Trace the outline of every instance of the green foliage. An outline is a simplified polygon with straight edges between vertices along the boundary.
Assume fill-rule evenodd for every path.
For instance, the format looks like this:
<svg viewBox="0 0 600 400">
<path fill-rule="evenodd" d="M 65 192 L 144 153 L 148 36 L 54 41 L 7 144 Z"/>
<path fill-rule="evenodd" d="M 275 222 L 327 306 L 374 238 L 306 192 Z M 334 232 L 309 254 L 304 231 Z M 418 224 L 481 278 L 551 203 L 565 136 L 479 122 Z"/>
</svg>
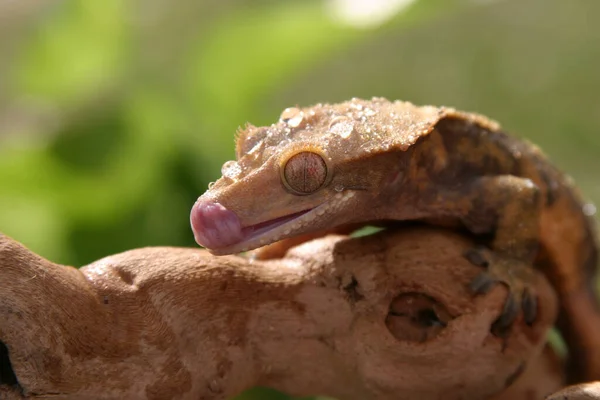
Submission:
<svg viewBox="0 0 600 400">
<path fill-rule="evenodd" d="M 101 2 L 71 1 L 62 2 L 44 19 L 36 27 L 30 42 L 25 48 L 20 60 L 16 60 L 17 68 L 16 80 L 21 93 L 35 96 L 51 102 L 60 104 L 77 102 L 91 96 L 104 85 L 109 84 L 114 81 L 125 66 L 127 28 L 125 21 L 125 3 L 118 0 L 106 0 Z"/>
<path fill-rule="evenodd" d="M 597 98 L 600 66 L 600 29 L 591 17 L 600 13 L 598 1 L 522 0 L 483 2 L 460 0 L 421 0 L 400 11 L 389 22 L 364 30 L 341 23 L 325 11 L 324 1 L 179 1 L 176 8 L 166 0 L 147 2 L 65 0 L 47 8 L 22 24 L 31 23 L 16 52 L 0 59 L 0 71 L 11 71 L 0 82 L 8 91 L 0 96 L 0 230 L 54 261 L 78 266 L 112 253 L 147 245 L 194 246 L 188 219 L 189 208 L 211 180 L 217 179 L 222 162 L 233 157 L 233 139 L 236 128 L 246 123 L 269 124 L 285 106 L 381 95 L 423 103 L 446 104 L 491 115 L 508 128 L 539 143 L 564 168 L 574 176 L 587 196 L 600 200 L 600 186 L 597 181 L 600 117 Z M 290 397 L 262 388 L 243 394 L 240 399 L 282 399 Z M 9 124 L 17 110 L 20 124 Z"/>
</svg>

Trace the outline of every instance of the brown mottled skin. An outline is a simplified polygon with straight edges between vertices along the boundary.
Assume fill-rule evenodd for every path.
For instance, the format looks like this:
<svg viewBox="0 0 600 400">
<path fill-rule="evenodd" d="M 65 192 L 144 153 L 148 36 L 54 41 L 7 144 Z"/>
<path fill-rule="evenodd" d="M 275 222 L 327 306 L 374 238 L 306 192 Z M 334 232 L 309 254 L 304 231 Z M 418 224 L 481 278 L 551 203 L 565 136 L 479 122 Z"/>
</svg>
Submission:
<svg viewBox="0 0 600 400">
<path fill-rule="evenodd" d="M 235 243 L 209 250 L 215 254 L 229 254 L 252 249 L 278 241 L 350 225 L 387 221 L 421 220 L 436 224 L 459 224 L 481 239 L 482 246 L 464 255 L 472 262 L 482 266 L 483 272 L 470 286 L 475 294 L 485 292 L 499 281 L 510 289 L 504 310 L 492 328 L 496 334 L 503 336 L 520 315 L 530 325 L 536 317 L 538 299 L 532 289 L 532 263 L 542 268 L 561 298 L 561 312 L 558 327 L 565 338 L 570 354 L 569 372 L 571 381 L 600 380 L 600 310 L 593 286 L 597 260 L 595 232 L 592 221 L 583 211 L 584 202 L 570 180 L 553 166 L 537 147 L 503 133 L 497 123 L 479 115 L 461 112 L 450 108 L 418 107 L 409 103 L 375 98 L 370 101 L 357 99 L 337 104 L 322 104 L 302 109 L 286 109 L 277 123 L 267 127 L 248 127 L 239 133 L 237 140 L 237 162 L 228 162 L 223 175 L 198 201 L 219 204 L 236 215 L 244 228 L 269 226 L 269 221 L 300 212 L 295 219 Z"/>
</svg>

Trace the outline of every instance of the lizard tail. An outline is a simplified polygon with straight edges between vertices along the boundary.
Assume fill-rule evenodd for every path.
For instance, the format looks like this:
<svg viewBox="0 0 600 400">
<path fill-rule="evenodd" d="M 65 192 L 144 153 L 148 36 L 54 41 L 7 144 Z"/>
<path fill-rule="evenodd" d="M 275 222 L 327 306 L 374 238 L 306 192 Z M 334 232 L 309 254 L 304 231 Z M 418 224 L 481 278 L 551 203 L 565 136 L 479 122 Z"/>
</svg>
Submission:
<svg viewBox="0 0 600 400">
<path fill-rule="evenodd" d="M 542 229 L 542 237 L 548 252 L 544 255 L 544 250 L 540 254 L 541 266 L 556 290 L 559 298 L 559 314 L 556 325 L 566 343 L 568 354 L 566 362 L 566 376 L 568 383 L 578 383 L 590 381 L 600 381 L 600 300 L 597 290 L 597 278 L 599 255 L 598 234 L 595 221 L 592 217 L 581 212 L 585 203 L 573 188 L 563 192 L 553 210 L 555 222 L 548 218 L 547 223 L 551 232 L 561 232 L 561 235 L 544 235 L 547 231 Z M 571 221 L 573 225 L 566 224 L 565 221 Z M 568 218 L 564 213 L 574 216 Z"/>
<path fill-rule="evenodd" d="M 579 280 L 578 290 L 558 291 L 560 307 L 557 323 L 557 327 L 566 343 L 568 351 L 568 355 L 566 367 L 566 376 L 568 383 L 577 383 L 600 380 L 600 300 L 596 287 L 598 282 L 596 278 L 598 261 L 598 251 L 596 230 L 593 221 L 588 218 L 586 226 L 586 240 L 581 244 L 579 253 L 582 267 L 577 269 L 583 278 Z"/>
<path fill-rule="evenodd" d="M 579 291 L 559 295 L 561 306 L 557 326 L 567 344 L 568 354 L 566 372 L 568 383 L 577 383 L 600 380 L 600 306 L 592 283 L 586 288 Z"/>
</svg>

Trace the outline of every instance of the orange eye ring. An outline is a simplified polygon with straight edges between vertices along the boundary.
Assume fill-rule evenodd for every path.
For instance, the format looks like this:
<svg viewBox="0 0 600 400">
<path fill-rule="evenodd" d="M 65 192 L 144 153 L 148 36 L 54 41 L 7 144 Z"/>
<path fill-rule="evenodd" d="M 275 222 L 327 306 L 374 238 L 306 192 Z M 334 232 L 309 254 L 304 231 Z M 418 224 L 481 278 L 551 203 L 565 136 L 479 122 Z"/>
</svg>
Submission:
<svg viewBox="0 0 600 400">
<path fill-rule="evenodd" d="M 326 185 L 330 176 L 330 169 L 325 157 L 317 152 L 311 151 L 301 151 L 290 156 L 286 161 L 282 163 L 280 170 L 282 183 L 292 193 L 298 195 L 309 195 L 314 193 Z"/>
</svg>

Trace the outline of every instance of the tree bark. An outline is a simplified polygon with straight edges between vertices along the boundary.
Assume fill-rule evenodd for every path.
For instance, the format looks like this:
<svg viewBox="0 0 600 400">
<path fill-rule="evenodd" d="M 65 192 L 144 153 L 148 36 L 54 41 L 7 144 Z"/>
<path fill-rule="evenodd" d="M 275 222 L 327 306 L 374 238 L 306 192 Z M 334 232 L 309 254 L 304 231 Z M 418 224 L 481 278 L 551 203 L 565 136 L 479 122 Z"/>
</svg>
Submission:
<svg viewBox="0 0 600 400">
<path fill-rule="evenodd" d="M 0 234 L 0 338 L 8 351 L 0 362 L 0 399 L 227 399 L 255 385 L 268 386 L 295 395 L 326 395 L 344 400 L 431 399 L 540 399 L 563 386 L 561 362 L 546 344 L 546 335 L 557 315 L 556 295 L 542 275 L 538 273 L 539 318 L 531 328 L 519 318 L 507 338 L 492 336 L 489 328 L 501 311 L 507 290 L 500 284 L 485 295 L 474 297 L 467 290 L 468 283 L 481 271 L 461 256 L 473 243 L 453 231 L 422 227 L 410 227 L 360 238 L 332 235 L 307 242 L 289 250 L 283 259 L 254 260 L 237 256 L 216 257 L 201 249 L 159 247 L 136 249 L 102 259 L 80 269 L 53 264 Z"/>
</svg>

